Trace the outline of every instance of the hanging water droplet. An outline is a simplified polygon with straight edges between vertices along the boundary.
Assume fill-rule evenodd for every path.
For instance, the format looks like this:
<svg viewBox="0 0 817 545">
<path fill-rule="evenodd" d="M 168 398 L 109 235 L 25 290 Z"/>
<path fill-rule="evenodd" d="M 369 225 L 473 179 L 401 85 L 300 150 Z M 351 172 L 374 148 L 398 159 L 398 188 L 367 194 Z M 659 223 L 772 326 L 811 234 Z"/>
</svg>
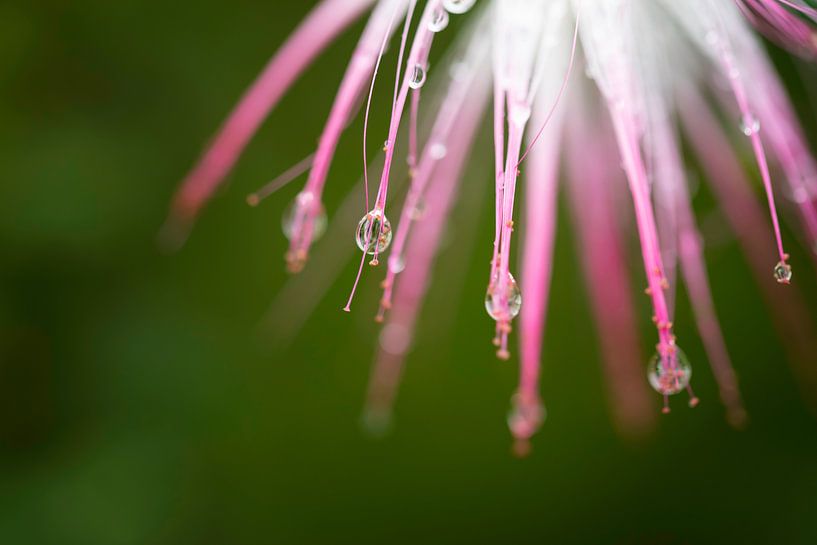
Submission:
<svg viewBox="0 0 817 545">
<path fill-rule="evenodd" d="M 656 353 L 650 361 L 648 367 L 648 379 L 651 386 L 659 393 L 663 395 L 674 395 L 684 390 L 689 384 L 692 373 L 692 368 L 684 353 L 675 346 L 662 353 Z"/>
<path fill-rule="evenodd" d="M 756 118 L 750 114 L 742 118 L 740 124 L 740 128 L 744 135 L 748 136 L 752 136 L 760 131 L 760 121 Z"/>
<path fill-rule="evenodd" d="M 512 398 L 512 405 L 507 417 L 508 426 L 513 435 L 518 439 L 528 439 L 534 435 L 541 426 L 545 419 L 546 413 L 544 405 L 537 399 L 527 399 L 517 394 Z"/>
<path fill-rule="evenodd" d="M 388 263 L 389 271 L 395 274 L 401 273 L 405 268 L 405 260 L 402 256 L 398 255 L 394 255 L 389 257 Z"/>
<path fill-rule="evenodd" d="M 437 33 L 442 31 L 448 26 L 449 22 L 449 17 L 448 12 L 444 9 L 439 8 L 434 11 L 429 21 L 428 27 L 431 32 Z"/>
<path fill-rule="evenodd" d="M 494 279 L 489 286 L 485 298 L 485 307 L 487 312 L 493 319 L 498 321 L 504 319 L 510 320 L 516 317 L 519 313 L 521 308 L 522 300 L 521 292 L 512 274 L 508 273 L 508 281 L 506 284 L 506 293 L 503 295 L 499 293 L 500 288 L 498 279 Z M 507 312 L 510 316 L 505 316 L 503 305 L 507 304 Z"/>
<path fill-rule="evenodd" d="M 425 68 L 418 64 L 413 69 L 411 77 L 409 81 L 409 87 L 416 90 L 421 88 L 424 84 L 426 80 L 426 72 Z"/>
<path fill-rule="evenodd" d="M 461 14 L 465 13 L 471 9 L 475 5 L 476 0 L 443 0 L 443 7 L 449 12 L 453 14 Z"/>
<path fill-rule="evenodd" d="M 356 243 L 360 250 L 370 254 L 381 253 L 385 251 L 391 243 L 392 237 L 392 229 L 390 223 L 381 210 L 373 209 L 362 218 L 359 223 L 356 232 Z"/>
<path fill-rule="evenodd" d="M 308 192 L 302 192 L 297 195 L 295 199 L 287 208 L 282 217 L 282 230 L 287 239 L 292 240 L 301 232 L 308 228 L 311 228 L 311 241 L 319 240 L 325 232 L 327 227 L 327 216 L 324 208 L 321 202 Z"/>
<path fill-rule="evenodd" d="M 793 275 L 791 266 L 787 262 L 781 261 L 775 265 L 774 270 L 774 276 L 777 282 L 783 284 L 789 284 L 791 281 Z"/>
</svg>

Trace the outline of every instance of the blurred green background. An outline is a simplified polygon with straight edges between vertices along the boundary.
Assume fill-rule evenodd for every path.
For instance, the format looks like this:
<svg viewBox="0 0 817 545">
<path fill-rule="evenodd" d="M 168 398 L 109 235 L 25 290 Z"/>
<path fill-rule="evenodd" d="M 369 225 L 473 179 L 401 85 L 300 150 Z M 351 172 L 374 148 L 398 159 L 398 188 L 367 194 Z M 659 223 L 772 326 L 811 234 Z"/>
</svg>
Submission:
<svg viewBox="0 0 817 545">
<path fill-rule="evenodd" d="M 752 421 L 743 433 L 727 427 L 684 294 L 679 297 L 677 332 L 696 367 L 695 385 L 703 403 L 692 412 L 679 403 L 652 436 L 636 443 L 619 437 L 611 424 L 593 325 L 573 245 L 571 222 L 561 219 L 543 381 L 549 416 L 527 460 L 513 458 L 504 418 L 516 378 L 515 364 L 498 363 L 489 344 L 492 326 L 481 307 L 490 237 L 489 202 L 483 201 L 478 232 L 455 235 L 454 247 L 474 250 L 442 259 L 400 393 L 394 432 L 379 441 L 367 437 L 358 426 L 377 330 L 372 320 L 378 290 L 371 276 L 351 317 L 339 311 L 355 270 L 348 266 L 292 344 L 271 347 L 258 333 L 258 322 L 285 279 L 280 216 L 297 189 L 294 185 L 255 211 L 244 204 L 244 195 L 312 150 L 361 25 L 344 35 L 297 84 L 249 147 L 225 190 L 208 207 L 184 250 L 169 257 L 158 252 L 154 240 L 173 190 L 242 91 L 313 2 L 158 2 L 153 0 L 0 2 L 0 534 L 3 545 L 415 543 L 704 544 L 750 543 L 817 544 L 817 422 L 804 403 L 762 300 L 735 241 L 723 239 L 707 253 L 716 301 Z M 327 197 L 330 215 L 359 173 L 359 121 L 350 127 L 333 167 Z M 815 71 L 777 55 L 812 137 Z M 815 272 L 802 249 L 794 251 L 795 279 L 815 311 Z M 652 342 L 646 299 L 639 299 L 645 354 Z M 701 216 L 718 226 L 723 220 L 704 195 L 697 204 Z M 460 273 L 462 298 L 449 297 L 446 275 Z M 383 127 L 385 111 L 375 111 L 372 126 Z M 633 258 L 634 279 L 640 283 L 638 260 Z"/>
</svg>

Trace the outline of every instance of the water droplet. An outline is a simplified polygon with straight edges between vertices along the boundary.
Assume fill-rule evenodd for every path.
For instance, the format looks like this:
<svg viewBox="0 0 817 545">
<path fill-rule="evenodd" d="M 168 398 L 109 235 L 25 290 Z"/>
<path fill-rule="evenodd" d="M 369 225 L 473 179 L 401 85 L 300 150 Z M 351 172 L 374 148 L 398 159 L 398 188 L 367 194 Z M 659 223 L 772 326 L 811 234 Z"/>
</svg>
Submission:
<svg viewBox="0 0 817 545">
<path fill-rule="evenodd" d="M 775 265 L 774 270 L 774 276 L 777 282 L 783 284 L 789 284 L 791 281 L 793 275 L 791 266 L 787 262 L 781 261 Z"/>
<path fill-rule="evenodd" d="M 309 192 L 303 192 L 298 194 L 294 201 L 287 208 L 282 217 L 282 230 L 287 239 L 291 240 L 310 226 L 311 229 L 311 237 L 312 241 L 320 239 L 325 232 L 327 227 L 327 216 L 322 203 Z"/>
<path fill-rule="evenodd" d="M 356 242 L 361 251 L 364 251 L 369 254 L 381 253 L 385 251 L 391 243 L 392 237 L 392 229 L 390 223 L 381 210 L 373 209 L 362 218 L 359 223 L 356 232 Z"/>
<path fill-rule="evenodd" d="M 449 22 L 449 17 L 448 12 L 444 9 L 439 8 L 434 11 L 429 21 L 428 27 L 431 32 L 437 33 L 442 31 L 448 26 Z"/>
<path fill-rule="evenodd" d="M 512 406 L 507 417 L 507 421 L 509 428 L 516 439 L 528 439 L 534 435 L 541 426 L 545 419 L 546 413 L 544 405 L 537 399 L 528 399 L 516 394 L 512 400 Z"/>
<path fill-rule="evenodd" d="M 740 128 L 744 135 L 748 136 L 752 136 L 760 131 L 760 124 L 759 120 L 750 114 L 741 119 Z"/>
<path fill-rule="evenodd" d="M 401 273 L 405 268 L 405 260 L 402 256 L 398 255 L 394 255 L 389 257 L 388 263 L 389 271 L 395 274 Z"/>
<path fill-rule="evenodd" d="M 471 9 L 475 5 L 476 0 L 443 0 L 443 7 L 449 12 L 453 14 L 461 14 L 465 13 Z"/>
<path fill-rule="evenodd" d="M 426 80 L 426 72 L 425 68 L 418 64 L 414 68 L 411 77 L 409 81 L 409 87 L 416 90 L 421 88 L 424 84 Z"/>
<path fill-rule="evenodd" d="M 494 279 L 489 286 L 485 298 L 485 307 L 488 313 L 494 320 L 509 319 L 515 318 L 519 313 L 521 308 L 522 300 L 521 292 L 512 274 L 508 273 L 509 278 L 506 287 L 506 293 L 504 297 L 499 292 L 499 283 L 498 279 Z M 504 316 L 503 307 L 506 303 L 509 316 Z"/>
<path fill-rule="evenodd" d="M 439 142 L 432 144 L 429 150 L 429 153 L 432 159 L 439 160 L 443 159 L 447 153 L 447 146 L 443 143 Z"/>
<path fill-rule="evenodd" d="M 689 384 L 692 373 L 692 368 L 684 353 L 676 346 L 663 353 L 656 353 L 650 361 L 648 367 L 648 378 L 651 385 L 657 392 L 663 395 L 674 395 L 684 390 Z"/>
</svg>

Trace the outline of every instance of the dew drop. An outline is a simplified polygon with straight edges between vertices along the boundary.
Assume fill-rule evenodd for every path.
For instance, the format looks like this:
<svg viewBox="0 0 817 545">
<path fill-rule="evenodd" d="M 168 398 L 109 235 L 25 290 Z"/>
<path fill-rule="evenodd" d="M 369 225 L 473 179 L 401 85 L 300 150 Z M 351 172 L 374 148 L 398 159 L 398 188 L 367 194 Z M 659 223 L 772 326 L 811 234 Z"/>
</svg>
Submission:
<svg viewBox="0 0 817 545">
<path fill-rule="evenodd" d="M 651 386 L 659 393 L 663 395 L 674 395 L 684 390 L 689 384 L 692 373 L 692 368 L 684 353 L 675 346 L 672 350 L 668 350 L 664 353 L 656 353 L 650 361 L 648 367 L 648 379 Z"/>
<path fill-rule="evenodd" d="M 389 257 L 388 263 L 389 271 L 395 274 L 399 274 L 404 270 L 406 265 L 405 260 L 403 256 L 397 255 L 393 255 Z"/>
<path fill-rule="evenodd" d="M 471 9 L 477 1 L 475 0 L 443 0 L 443 7 L 449 12 L 453 14 L 461 14 L 465 13 Z"/>
<path fill-rule="evenodd" d="M 776 281 L 781 284 L 790 284 L 792 277 L 792 269 L 790 265 L 784 261 L 780 261 L 775 265 L 773 273 Z"/>
<path fill-rule="evenodd" d="M 422 88 L 426 80 L 426 72 L 425 68 L 418 64 L 414 68 L 411 77 L 409 81 L 409 87 L 416 90 Z"/>
<path fill-rule="evenodd" d="M 485 298 L 485 307 L 487 312 L 494 320 L 509 319 L 515 318 L 519 313 L 521 308 L 522 300 L 521 292 L 512 274 L 508 273 L 509 277 L 509 281 L 507 284 L 507 292 L 504 298 L 507 302 L 507 309 L 510 316 L 504 316 L 502 306 L 503 298 L 499 293 L 499 284 L 498 279 L 494 279 L 489 286 Z"/>
<path fill-rule="evenodd" d="M 356 243 L 360 250 L 369 254 L 382 253 L 389 247 L 392 239 L 392 229 L 390 223 L 381 210 L 373 209 L 362 218 L 359 223 L 356 232 Z"/>
<path fill-rule="evenodd" d="M 320 239 L 325 232 L 327 227 L 327 216 L 324 208 L 320 201 L 308 192 L 303 192 L 298 194 L 294 201 L 287 208 L 282 217 L 282 230 L 287 239 L 292 240 L 301 232 L 303 232 L 311 223 L 311 239 L 314 241 Z"/>
<path fill-rule="evenodd" d="M 507 419 L 508 426 L 514 436 L 519 439 L 528 439 L 535 434 L 541 426 L 545 419 L 546 413 L 544 405 L 538 400 L 533 400 L 525 399 L 517 393 L 512 400 L 512 406 L 508 414 Z"/>
<path fill-rule="evenodd" d="M 443 31 L 448 26 L 449 22 L 449 16 L 448 12 L 444 9 L 439 8 L 435 10 L 430 19 L 428 25 L 429 31 L 436 33 Z"/>
<path fill-rule="evenodd" d="M 760 131 L 760 123 L 758 119 L 750 115 L 748 115 L 741 119 L 740 128 L 744 135 L 748 136 L 752 136 Z"/>
</svg>

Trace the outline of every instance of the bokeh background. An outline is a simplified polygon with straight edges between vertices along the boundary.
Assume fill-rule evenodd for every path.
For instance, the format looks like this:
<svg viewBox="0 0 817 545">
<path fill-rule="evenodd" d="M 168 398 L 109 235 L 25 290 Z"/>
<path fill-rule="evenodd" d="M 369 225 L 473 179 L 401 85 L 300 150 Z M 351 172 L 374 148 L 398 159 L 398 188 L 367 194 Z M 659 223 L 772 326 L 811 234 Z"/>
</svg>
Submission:
<svg viewBox="0 0 817 545">
<path fill-rule="evenodd" d="M 804 402 L 760 294 L 719 212 L 704 193 L 695 204 L 713 242 L 706 252 L 718 307 L 752 421 L 741 433 L 727 426 L 683 292 L 679 298 L 677 332 L 696 367 L 695 385 L 703 401 L 693 412 L 680 405 L 643 441 L 620 438 L 611 424 L 596 340 L 568 220 L 561 219 L 542 383 L 550 415 L 528 459 L 513 458 L 504 418 L 516 378 L 515 365 L 496 361 L 490 342 L 492 326 L 481 305 L 491 236 L 490 202 L 478 200 L 455 221 L 472 226 L 455 232 L 437 273 L 400 394 L 394 432 L 378 441 L 363 434 L 358 423 L 378 329 L 371 320 L 378 292 L 374 276 L 365 284 L 354 315 L 339 312 L 355 268 L 347 266 L 299 334 L 289 344 L 270 343 L 258 323 L 285 278 L 280 216 L 297 190 L 294 184 L 256 210 L 244 205 L 244 195 L 312 150 L 360 26 L 345 34 L 297 84 L 252 142 L 225 190 L 207 208 L 184 250 L 168 257 L 154 243 L 174 188 L 245 87 L 313 2 L 212 2 L 136 0 L 35 0 L 0 3 L 0 519 L 0 544 L 16 545 L 416 543 L 703 544 L 817 544 L 817 421 Z M 350 127 L 333 167 L 326 201 L 330 214 L 359 175 L 359 121 Z M 811 137 L 815 136 L 816 69 L 776 53 Z M 803 250 L 797 248 L 788 222 L 796 279 L 812 312 L 817 310 L 814 270 Z M 652 344 L 646 297 L 636 302 L 644 318 L 644 351 Z M 491 184 L 489 169 L 475 169 L 470 185 Z M 386 123 L 383 109 L 374 112 L 373 127 Z M 634 282 L 641 283 L 638 259 L 633 257 Z M 375 97 L 388 97 L 388 84 Z"/>
</svg>

